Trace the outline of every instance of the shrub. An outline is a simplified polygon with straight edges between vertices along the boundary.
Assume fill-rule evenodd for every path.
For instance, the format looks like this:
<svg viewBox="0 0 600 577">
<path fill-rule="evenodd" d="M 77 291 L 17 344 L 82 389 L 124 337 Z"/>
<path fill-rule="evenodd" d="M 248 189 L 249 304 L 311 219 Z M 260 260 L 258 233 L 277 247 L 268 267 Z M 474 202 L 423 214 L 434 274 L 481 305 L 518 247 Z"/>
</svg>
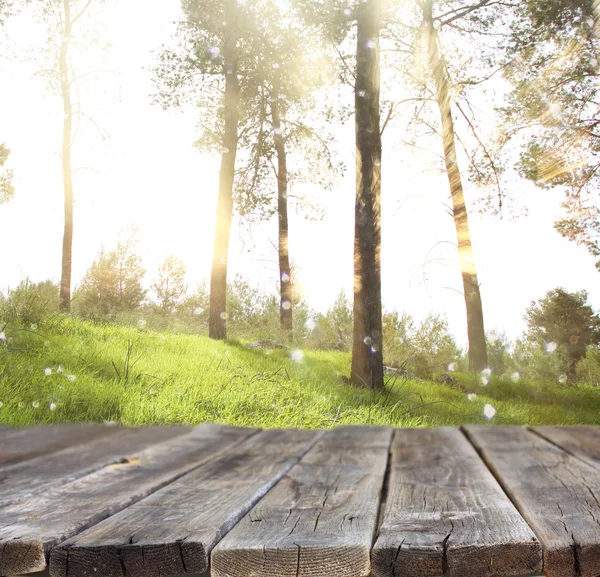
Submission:
<svg viewBox="0 0 600 577">
<path fill-rule="evenodd" d="M 25 326 L 36 324 L 41 324 L 46 316 L 59 311 L 59 285 L 50 280 L 34 283 L 27 279 L 19 284 L 15 289 L 8 289 L 6 296 L 0 297 L 0 323 L 14 323 Z"/>
</svg>

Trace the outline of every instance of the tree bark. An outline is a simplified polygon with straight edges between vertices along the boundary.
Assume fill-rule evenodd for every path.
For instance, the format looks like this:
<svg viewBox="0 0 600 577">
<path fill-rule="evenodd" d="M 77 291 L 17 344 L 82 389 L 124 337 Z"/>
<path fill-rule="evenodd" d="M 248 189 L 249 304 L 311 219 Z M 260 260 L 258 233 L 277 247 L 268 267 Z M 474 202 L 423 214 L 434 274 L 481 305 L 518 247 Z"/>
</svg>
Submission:
<svg viewBox="0 0 600 577">
<path fill-rule="evenodd" d="M 292 303 L 293 291 L 289 258 L 288 230 L 288 212 L 287 189 L 288 184 L 287 169 L 287 161 L 285 143 L 282 133 L 279 106 L 279 94 L 280 82 L 277 77 L 274 82 L 271 100 L 271 109 L 273 132 L 278 164 L 277 174 L 278 190 L 278 246 L 280 281 L 280 326 L 291 340 L 293 336 L 293 318 Z"/>
<path fill-rule="evenodd" d="M 225 108 L 225 121 L 223 143 L 224 149 L 221 159 L 214 245 L 210 289 L 209 312 L 209 337 L 215 339 L 225 339 L 227 335 L 227 313 L 226 300 L 228 257 L 230 234 L 233 211 L 233 187 L 238 134 L 239 112 L 239 88 L 237 72 L 236 44 L 237 40 L 233 24 L 235 22 L 236 0 L 228 0 L 226 7 L 230 23 L 223 47 L 225 82 L 224 104 Z"/>
<path fill-rule="evenodd" d="M 73 179 L 71 161 L 72 120 L 72 108 L 68 64 L 68 50 L 72 29 L 72 23 L 70 9 L 70 0 L 63 0 L 64 14 L 64 25 L 59 56 L 59 68 L 64 115 L 63 124 L 62 160 L 64 195 L 64 225 L 62 251 L 62 260 L 60 290 L 60 311 L 65 312 L 70 312 L 71 296 L 73 226 Z"/>
<path fill-rule="evenodd" d="M 379 59 L 379 33 L 381 25 L 381 0 L 367 0 L 358 3 L 357 24 L 357 61 L 355 93 L 356 167 L 355 231 L 354 236 L 354 296 L 353 311 L 354 319 L 351 373 L 350 382 L 355 385 L 376 389 L 383 389 L 382 320 L 380 264 L 381 240 L 381 148 L 379 96 L 380 88 Z"/>
<path fill-rule="evenodd" d="M 469 347 L 469 370 L 480 371 L 487 367 L 487 357 L 481 296 L 473 253 L 467 214 L 461 178 L 456 156 L 455 135 L 451 110 L 448 82 L 444 60 L 438 46 L 437 32 L 433 25 L 432 8 L 432 0 L 424 0 L 421 4 L 425 29 L 428 36 L 428 48 L 429 62 L 436 88 L 436 95 L 441 117 L 445 161 L 450 188 L 453 210 L 453 216 L 458 242 L 459 259 L 461 268 L 466 309 Z"/>
</svg>

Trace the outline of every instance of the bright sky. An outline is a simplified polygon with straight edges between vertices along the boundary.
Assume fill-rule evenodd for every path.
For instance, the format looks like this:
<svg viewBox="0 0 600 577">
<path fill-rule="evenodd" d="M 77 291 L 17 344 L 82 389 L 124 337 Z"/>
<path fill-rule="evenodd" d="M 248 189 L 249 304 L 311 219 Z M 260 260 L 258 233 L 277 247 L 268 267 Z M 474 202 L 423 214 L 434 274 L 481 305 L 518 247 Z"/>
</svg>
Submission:
<svg viewBox="0 0 600 577">
<path fill-rule="evenodd" d="M 134 223 L 140 227 L 140 243 L 149 285 L 164 257 L 172 252 L 185 261 L 191 286 L 210 275 L 219 164 L 218 156 L 202 155 L 191 146 L 197 135 L 195 111 L 165 112 L 150 103 L 152 52 L 169 39 L 180 8 L 177 0 L 149 4 L 141 0 L 109 2 L 98 9 L 106 25 L 96 31 L 112 45 L 97 76 L 82 82 L 83 108 L 110 136 L 99 142 L 91 125 L 83 121 L 74 148 L 76 214 L 73 261 L 73 285 L 77 284 L 102 245 L 113 248 L 119 231 Z M 59 279 L 62 236 L 62 182 L 60 158 L 62 111 L 60 100 L 50 94 L 42 80 L 33 77 L 35 66 L 25 60 L 11 61 L 10 56 L 0 60 L 0 140 L 11 148 L 10 166 L 15 172 L 16 198 L 0 208 L 0 289 L 15 285 L 28 276 L 34 280 Z M 441 203 L 449 198 L 446 174 L 420 173 L 415 167 L 426 167 L 430 160 L 396 148 L 391 126 L 384 135 L 382 280 L 384 308 L 410 312 L 418 320 L 431 311 L 445 314 L 460 346 L 466 347 L 466 324 L 460 274 L 452 245 L 455 241 L 454 224 Z M 600 309 L 600 276 L 586 250 L 561 238 L 551 225 L 560 212 L 560 192 L 539 191 L 528 182 L 518 184 L 527 199 L 528 216 L 512 221 L 474 214 L 469 218 L 482 293 L 486 329 L 504 330 L 512 340 L 524 330 L 523 315 L 529 303 L 559 285 L 571 291 L 588 289 L 591 303 Z M 351 296 L 354 198 L 353 120 L 338 129 L 340 154 L 345 160 L 349 170 L 332 192 L 321 195 L 326 214 L 323 221 L 313 223 L 293 214 L 290 220 L 290 254 L 298 266 L 305 297 L 311 307 L 324 312 L 342 288 Z M 233 227 L 230 254 L 230 280 L 238 272 L 272 293 L 277 281 L 276 255 L 271 242 L 276 244 L 277 224 L 275 219 L 249 231 Z M 17 56 L 37 53 L 29 45 L 43 46 L 46 35 L 23 16 L 8 23 L 5 30 Z M 455 259 L 447 263 L 435 262 L 439 258 Z M 467 187 L 467 199 L 476 193 Z"/>
</svg>

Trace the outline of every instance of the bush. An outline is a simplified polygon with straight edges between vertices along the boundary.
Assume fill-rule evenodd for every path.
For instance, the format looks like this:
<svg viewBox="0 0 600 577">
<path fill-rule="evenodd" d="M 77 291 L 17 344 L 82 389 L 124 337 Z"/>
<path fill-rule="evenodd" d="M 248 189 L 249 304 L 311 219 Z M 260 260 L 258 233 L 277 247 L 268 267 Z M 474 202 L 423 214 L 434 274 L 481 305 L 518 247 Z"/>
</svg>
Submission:
<svg viewBox="0 0 600 577">
<path fill-rule="evenodd" d="M 332 307 L 330 307 L 325 315 L 321 314 L 316 315 L 315 322 L 315 327 L 312 339 L 316 348 L 345 351 L 351 350 L 352 346 L 353 320 L 352 306 L 346 297 L 345 292 L 342 290 L 338 295 Z"/>
<path fill-rule="evenodd" d="M 536 340 L 517 340 L 514 348 L 513 359 L 514 367 L 522 376 L 526 376 L 531 379 L 537 379 L 545 381 L 561 382 L 566 380 L 565 370 L 566 370 L 564 359 L 555 351 L 549 353 L 544 343 Z"/>
<path fill-rule="evenodd" d="M 491 331 L 486 334 L 486 338 L 488 365 L 492 370 L 495 375 L 508 375 L 515 370 L 513 368 L 514 365 L 511 352 L 511 344 L 505 334 Z"/>
<path fill-rule="evenodd" d="M 0 324 L 15 323 L 24 326 L 41 324 L 48 314 L 57 313 L 59 309 L 59 285 L 50 280 L 33 283 L 27 278 L 14 289 L 8 289 L 6 296 L 2 295 L 0 299 Z"/>
<path fill-rule="evenodd" d="M 576 372 L 578 382 L 596 386 L 600 386 L 600 349 L 596 346 L 588 346 L 585 359 L 584 357 L 577 365 Z"/>
<path fill-rule="evenodd" d="M 444 371 L 452 363 L 457 363 L 457 368 L 461 368 L 463 355 L 449 331 L 446 319 L 441 315 L 430 314 L 418 326 L 411 316 L 405 313 L 401 316 L 396 312 L 383 314 L 383 346 L 384 358 L 387 362 L 396 361 L 400 365 L 421 377 L 428 377 L 437 372 Z"/>
</svg>

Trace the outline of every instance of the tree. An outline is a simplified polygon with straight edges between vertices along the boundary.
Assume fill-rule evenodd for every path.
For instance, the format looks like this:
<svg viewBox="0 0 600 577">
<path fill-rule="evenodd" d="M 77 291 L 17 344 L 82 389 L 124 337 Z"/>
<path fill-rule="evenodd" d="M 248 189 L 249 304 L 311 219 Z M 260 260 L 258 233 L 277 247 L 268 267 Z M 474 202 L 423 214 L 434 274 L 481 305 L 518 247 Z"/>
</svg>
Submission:
<svg viewBox="0 0 600 577">
<path fill-rule="evenodd" d="M 320 314 L 316 316 L 314 334 L 318 348 L 333 349 L 344 351 L 351 350 L 353 325 L 352 307 L 347 298 L 344 290 L 337 294 L 336 299 L 325 315 Z"/>
<path fill-rule="evenodd" d="M 437 31 L 434 25 L 433 12 L 433 0 L 425 0 L 419 3 L 423 13 L 423 26 L 426 37 L 429 64 L 435 84 L 437 102 L 441 118 L 445 166 L 451 191 L 452 213 L 456 230 L 466 309 L 469 347 L 469 369 L 481 372 L 487 365 L 486 345 L 481 297 L 475 261 L 473 254 L 467 211 L 456 151 L 454 122 L 452 116 L 449 86 L 445 62 L 440 48 Z"/>
<path fill-rule="evenodd" d="M 514 86 L 502 111 L 504 119 L 504 145 L 519 139 L 521 151 L 516 167 L 521 175 L 543 188 L 562 187 L 565 192 L 563 204 L 566 215 L 554 224 L 561 236 L 586 247 L 597 260 L 596 266 L 600 271 L 600 198 L 598 194 L 600 179 L 600 123 L 598 54 L 600 49 L 596 3 L 592 0 L 527 0 L 520 3 L 510 28 L 510 41 L 507 52 L 505 76 Z"/>
<path fill-rule="evenodd" d="M 231 228 L 231 218 L 224 219 L 223 215 L 235 212 L 247 220 L 268 218 L 274 214 L 278 215 L 278 248 L 280 290 L 280 321 L 283 329 L 292 337 L 293 294 L 288 241 L 289 233 L 288 214 L 291 183 L 302 180 L 322 183 L 333 170 L 332 164 L 328 138 L 310 127 L 305 120 L 311 110 L 311 92 L 322 79 L 315 50 L 311 50 L 312 58 L 306 58 L 307 48 L 313 41 L 276 2 L 251 1 L 235 8 L 237 42 L 235 58 L 237 77 L 237 111 L 236 156 L 232 180 L 232 201 L 221 206 L 217 234 L 221 251 L 213 264 L 211 308 L 215 334 L 225 335 L 227 314 L 224 287 L 226 272 L 221 265 L 226 257 L 224 242 Z M 225 65 L 225 34 L 232 34 L 216 15 L 226 13 L 225 4 L 187 2 L 183 4 L 186 20 L 179 29 L 180 47 L 176 52 L 164 51 L 156 75 L 161 88 L 159 100 L 164 106 L 178 105 L 184 98 L 196 101 L 200 111 L 202 133 L 196 145 L 202 151 L 233 150 L 223 139 L 227 133 L 224 101 L 227 84 L 220 81 L 221 67 Z M 290 166 L 288 159 L 289 152 L 300 149 L 306 162 L 296 168 Z M 215 122 L 214 107 L 222 108 Z M 272 193 L 275 184 L 277 195 Z"/>
<path fill-rule="evenodd" d="M 71 0 L 62 0 L 63 12 L 59 26 L 61 35 L 61 41 L 59 55 L 59 67 L 61 94 L 64 112 L 63 127 L 62 160 L 64 195 L 64 225 L 62 255 L 62 262 L 60 290 L 60 303 L 61 311 L 70 311 L 72 262 L 73 224 L 73 175 L 71 161 L 73 110 L 71 98 L 71 73 L 68 52 L 72 37 L 73 25 L 85 12 L 80 12 L 74 16 L 71 15 Z"/>
<path fill-rule="evenodd" d="M 462 354 L 449 331 L 446 318 L 430 313 L 418 326 L 410 315 L 405 313 L 401 315 L 395 311 L 383 314 L 384 340 L 384 352 L 388 363 L 396 363 L 403 368 L 407 368 L 420 377 L 430 378 L 433 373 L 445 370 L 448 365 L 462 358 Z"/>
<path fill-rule="evenodd" d="M 354 384 L 374 389 L 383 389 L 382 317 L 380 256 L 381 252 L 381 159 L 379 41 L 381 22 L 381 0 L 367 0 L 359 3 L 357 9 L 357 56 L 355 96 L 356 154 L 356 187 L 354 253 L 354 296 L 353 311 L 354 319 L 352 361 L 350 381 Z"/>
<path fill-rule="evenodd" d="M 257 208 L 269 215 L 272 204 L 271 179 L 266 180 L 264 166 L 271 167 L 277 180 L 276 213 L 278 217 L 278 245 L 280 304 L 280 325 L 289 338 L 293 338 L 293 288 L 289 249 L 289 223 L 288 218 L 290 190 L 296 182 L 309 182 L 331 188 L 333 177 L 339 168 L 333 164 L 329 134 L 321 127 L 312 129 L 309 120 L 317 108 L 313 94 L 316 88 L 325 86 L 326 78 L 323 72 L 326 59 L 319 51 L 320 46 L 314 46 L 314 35 L 298 24 L 297 18 L 286 16 L 277 2 L 266 2 L 254 13 L 253 28 L 259 44 L 256 72 L 261 96 L 258 102 L 256 120 L 260 125 L 257 142 L 252 148 L 252 154 L 242 174 L 247 178 L 238 179 L 237 188 L 238 211 L 246 216 Z M 300 155 L 295 158 L 297 166 L 290 169 L 288 154 L 300 151 L 304 162 L 298 162 Z M 270 119 L 271 131 L 263 131 L 263 124 Z M 272 143 L 267 139 L 272 133 Z"/>
<path fill-rule="evenodd" d="M 9 15 L 25 5 L 31 6 L 36 15 L 46 26 L 46 50 L 41 52 L 46 60 L 37 72 L 38 76 L 45 77 L 48 81 L 52 91 L 61 97 L 63 117 L 62 128 L 62 152 L 61 156 L 63 183 L 64 206 L 63 210 L 64 218 L 62 251 L 61 256 L 60 303 L 61 311 L 66 312 L 70 311 L 71 297 L 73 230 L 73 171 L 71 159 L 74 140 L 77 132 L 77 123 L 84 115 L 80 109 L 78 98 L 73 101 L 73 92 L 79 93 L 78 80 L 87 73 L 75 72 L 71 51 L 72 46 L 84 44 L 82 36 L 85 29 L 81 29 L 81 21 L 89 12 L 93 0 L 22 0 L 20 7 L 10 0 L 0 0 L 0 24 L 4 15 Z M 93 2 L 95 6 L 101 2 Z"/>
<path fill-rule="evenodd" d="M 102 248 L 83 278 L 80 285 L 76 291 L 74 300 L 77 304 L 77 311 L 86 316 L 95 317 L 114 313 L 117 309 L 117 303 L 116 262 L 116 255 L 115 251 L 107 253 Z"/>
<path fill-rule="evenodd" d="M 203 151 L 220 152 L 221 158 L 212 267 L 210 284 L 209 337 L 223 340 L 227 335 L 227 277 L 229 241 L 233 214 L 235 169 L 240 137 L 249 129 L 247 110 L 257 95 L 256 77 L 248 73 L 254 68 L 254 52 L 247 50 L 251 37 L 247 21 L 248 7 L 234 0 L 182 0 L 184 16 L 178 30 L 180 45 L 177 50 L 163 50 L 156 72 L 156 80 L 159 90 L 156 100 L 165 108 L 178 105 L 185 100 L 193 101 L 198 107 L 202 132 L 196 146 Z"/>
<path fill-rule="evenodd" d="M 0 293 L 0 315 L 4 322 L 17 322 L 27 327 L 32 324 L 36 325 L 42 323 L 48 315 L 58 312 L 59 296 L 59 288 L 57 284 L 50 280 L 34 283 L 26 279 L 13 289 L 8 289 L 6 297 Z"/>
<path fill-rule="evenodd" d="M 14 194 L 14 187 L 12 183 L 13 175 L 13 170 L 5 169 L 4 166 L 10 153 L 10 149 L 4 144 L 0 142 L 0 204 L 10 201 Z"/>
<path fill-rule="evenodd" d="M 159 267 L 158 274 L 158 278 L 152 286 L 158 302 L 158 307 L 161 314 L 166 315 L 181 304 L 186 295 L 187 287 L 185 280 L 186 268 L 182 260 L 170 253 Z"/>
<path fill-rule="evenodd" d="M 488 366 L 498 375 L 503 375 L 512 368 L 511 345 L 505 333 L 495 331 L 491 331 L 486 334 L 488 361 Z"/>
<path fill-rule="evenodd" d="M 84 314 L 91 316 L 99 316 L 137 309 L 145 298 L 146 292 L 141 285 L 145 272 L 141 264 L 141 257 L 135 252 L 136 243 L 135 236 L 131 235 L 124 240 L 119 240 L 116 249 L 107 253 L 103 248 L 86 273 L 77 292 L 78 308 Z"/>
<path fill-rule="evenodd" d="M 570 293 L 561 288 L 557 288 L 548 292 L 544 298 L 532 302 L 525 315 L 528 326 L 528 335 L 530 339 L 540 341 L 546 344 L 555 343 L 558 351 L 566 363 L 567 382 L 571 385 L 576 377 L 576 366 L 578 361 L 585 357 L 587 345 L 600 345 L 600 317 L 587 302 L 587 292 L 583 290 L 575 293 Z"/>
<path fill-rule="evenodd" d="M 8 18 L 12 15 L 14 7 L 12 0 L 0 0 L 0 26 L 3 26 Z"/>
</svg>

